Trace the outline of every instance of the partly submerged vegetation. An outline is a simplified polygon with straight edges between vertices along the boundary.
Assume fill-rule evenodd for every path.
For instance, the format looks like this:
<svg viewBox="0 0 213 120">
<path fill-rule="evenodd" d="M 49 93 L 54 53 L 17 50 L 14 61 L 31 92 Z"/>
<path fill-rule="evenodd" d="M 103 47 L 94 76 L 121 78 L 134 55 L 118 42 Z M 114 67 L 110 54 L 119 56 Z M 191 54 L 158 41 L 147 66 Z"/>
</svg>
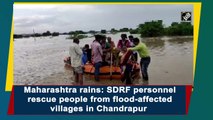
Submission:
<svg viewBox="0 0 213 120">
<path fill-rule="evenodd" d="M 193 27 L 191 23 L 189 22 L 185 22 L 177 23 L 179 22 L 174 22 L 168 27 L 164 27 L 163 22 L 162 20 L 156 20 L 158 21 L 145 22 L 144 24 L 140 24 L 135 32 L 142 35 L 140 36 L 143 37 L 150 37 L 167 36 L 192 36 L 193 34 Z"/>
<path fill-rule="evenodd" d="M 43 33 L 39 33 L 27 34 L 14 34 L 14 38 L 18 39 L 16 38 L 23 38 L 34 37 L 38 37 L 45 36 L 43 37 L 50 36 L 54 36 L 52 37 L 57 36 L 59 36 L 60 33 L 59 32 L 55 32 L 51 33 L 50 31 L 47 31 Z"/>
<path fill-rule="evenodd" d="M 115 34 L 119 32 L 130 32 L 130 34 L 140 34 L 142 38 L 143 37 L 150 37 L 169 36 L 192 36 L 193 34 L 193 25 L 189 22 L 183 22 L 177 23 L 179 22 L 174 22 L 169 26 L 167 27 L 164 25 L 162 20 L 151 20 L 153 21 L 146 22 L 142 24 L 139 24 L 137 28 L 133 29 L 134 28 L 122 28 L 118 30 L 114 29 L 116 28 L 111 28 L 111 30 L 109 30 L 103 29 L 99 31 L 91 30 L 87 32 L 80 30 L 72 31 L 63 33 L 55 32 L 51 33 L 50 31 L 47 31 L 43 33 L 24 34 L 14 34 L 14 38 L 34 37 L 38 37 L 45 36 L 43 37 L 50 36 L 54 36 L 65 35 L 69 35 L 71 36 L 67 38 L 70 39 L 76 38 L 81 39 L 89 37 L 85 34 L 89 34 L 94 35 L 98 33 L 103 34 L 108 34 L 106 33 Z"/>
<path fill-rule="evenodd" d="M 79 34 L 74 34 L 70 35 L 67 39 L 72 39 L 76 38 L 81 39 L 89 37 L 87 35 Z"/>
</svg>

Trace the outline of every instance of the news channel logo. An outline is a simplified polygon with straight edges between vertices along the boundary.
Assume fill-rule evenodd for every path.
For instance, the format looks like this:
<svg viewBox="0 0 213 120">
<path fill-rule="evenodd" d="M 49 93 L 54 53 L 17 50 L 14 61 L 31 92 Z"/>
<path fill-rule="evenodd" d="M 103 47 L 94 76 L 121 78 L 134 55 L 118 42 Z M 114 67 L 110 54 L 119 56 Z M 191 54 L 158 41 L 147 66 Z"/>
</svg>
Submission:
<svg viewBox="0 0 213 120">
<path fill-rule="evenodd" d="M 181 12 L 181 21 L 184 22 L 191 22 L 192 18 L 192 13 L 188 11 L 186 12 Z"/>
</svg>

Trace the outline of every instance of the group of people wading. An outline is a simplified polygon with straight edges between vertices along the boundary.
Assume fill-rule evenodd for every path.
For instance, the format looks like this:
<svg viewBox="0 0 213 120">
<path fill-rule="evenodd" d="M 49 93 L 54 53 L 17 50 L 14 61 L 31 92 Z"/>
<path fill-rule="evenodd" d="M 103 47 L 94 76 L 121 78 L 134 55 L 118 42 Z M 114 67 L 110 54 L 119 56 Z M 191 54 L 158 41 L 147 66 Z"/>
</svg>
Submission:
<svg viewBox="0 0 213 120">
<path fill-rule="evenodd" d="M 92 43 L 91 45 L 91 49 L 90 49 L 88 44 L 85 45 L 83 49 L 80 48 L 79 43 L 79 39 L 75 38 L 74 40 L 73 38 L 73 44 L 70 46 L 69 53 L 71 57 L 71 65 L 74 71 L 75 75 L 75 80 L 76 84 L 78 84 L 82 85 L 83 83 L 83 65 L 89 62 L 93 64 L 95 69 L 94 75 L 96 81 L 100 81 L 99 80 L 100 67 L 103 66 L 107 65 L 120 66 L 122 74 L 121 80 L 122 82 L 126 81 L 126 85 L 131 85 L 132 83 L 131 73 L 134 65 L 138 60 L 138 53 L 140 57 L 140 67 L 142 75 L 143 83 L 148 84 L 149 77 L 148 76 L 148 67 L 150 63 L 151 60 L 147 46 L 143 43 L 137 38 L 134 38 L 131 34 L 127 39 L 127 34 L 121 34 L 121 38 L 118 42 L 116 47 L 114 42 L 111 37 L 107 37 L 102 35 L 95 35 L 95 39 Z M 125 54 L 129 52 L 131 54 L 130 57 L 126 58 Z M 123 63 L 122 64 L 123 59 L 128 59 L 127 62 Z"/>
</svg>

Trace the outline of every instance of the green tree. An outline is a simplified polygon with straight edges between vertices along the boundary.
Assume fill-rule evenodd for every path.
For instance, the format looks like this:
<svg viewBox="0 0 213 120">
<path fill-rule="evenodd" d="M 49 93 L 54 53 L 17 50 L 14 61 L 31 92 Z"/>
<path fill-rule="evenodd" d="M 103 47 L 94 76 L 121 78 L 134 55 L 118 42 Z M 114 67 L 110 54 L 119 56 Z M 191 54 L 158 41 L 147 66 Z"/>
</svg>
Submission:
<svg viewBox="0 0 213 120">
<path fill-rule="evenodd" d="M 129 28 L 122 28 L 118 31 L 123 32 L 128 32 L 129 30 Z"/>
<path fill-rule="evenodd" d="M 102 34 L 106 34 L 106 30 L 102 29 L 101 32 Z"/>
<path fill-rule="evenodd" d="M 180 22 L 182 23 L 173 22 L 167 29 L 166 27 L 167 31 L 167 35 L 172 36 L 180 36 L 189 35 L 193 35 L 193 27 L 190 22 Z"/>
<path fill-rule="evenodd" d="M 113 28 L 109 31 L 112 33 L 117 33 L 119 31 L 117 30 L 114 28 Z"/>
<path fill-rule="evenodd" d="M 139 34 L 140 32 L 142 38 L 142 36 L 145 37 L 153 37 L 162 36 L 164 32 L 162 31 L 164 31 L 163 22 L 164 21 L 160 20 L 154 21 L 154 20 L 150 22 L 145 22 L 144 24 L 140 24 L 139 27 Z"/>
<path fill-rule="evenodd" d="M 53 31 L 52 36 L 59 36 L 59 32 L 54 32 Z"/>
<path fill-rule="evenodd" d="M 43 33 L 42 36 L 50 36 L 51 35 L 50 31 L 47 31 Z"/>
<path fill-rule="evenodd" d="M 131 29 L 129 30 L 130 34 L 138 34 L 139 32 L 139 28 L 135 28 L 137 29 Z"/>
<path fill-rule="evenodd" d="M 14 34 L 14 38 L 23 38 L 23 35 Z"/>
<path fill-rule="evenodd" d="M 88 33 L 92 34 L 96 34 L 98 32 L 94 30 L 90 30 Z"/>
</svg>

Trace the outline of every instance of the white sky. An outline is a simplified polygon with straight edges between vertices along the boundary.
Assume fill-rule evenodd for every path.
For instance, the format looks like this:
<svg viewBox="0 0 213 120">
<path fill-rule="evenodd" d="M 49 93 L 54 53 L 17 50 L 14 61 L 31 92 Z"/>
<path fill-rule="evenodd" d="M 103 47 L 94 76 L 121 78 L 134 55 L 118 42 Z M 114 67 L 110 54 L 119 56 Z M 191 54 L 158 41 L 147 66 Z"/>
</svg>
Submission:
<svg viewBox="0 0 213 120">
<path fill-rule="evenodd" d="M 168 26 L 173 22 L 180 22 L 181 17 L 180 16 L 181 12 L 188 11 L 193 12 L 193 5 L 144 5 L 140 4 L 134 5 L 124 5 L 120 4 L 114 5 L 100 4 L 96 5 L 90 4 L 76 4 L 78 5 L 70 4 L 57 4 L 59 5 L 53 4 L 14 4 L 14 18 L 15 32 L 16 34 L 27 33 L 33 33 L 33 29 L 38 33 L 44 32 L 48 30 L 51 32 L 67 32 L 77 30 L 89 31 L 90 30 L 99 30 L 104 29 L 109 30 L 112 28 L 120 29 L 125 27 L 132 28 L 136 28 L 138 25 L 147 21 L 155 20 L 159 20 L 159 19 L 163 20 L 164 24 Z"/>
</svg>

